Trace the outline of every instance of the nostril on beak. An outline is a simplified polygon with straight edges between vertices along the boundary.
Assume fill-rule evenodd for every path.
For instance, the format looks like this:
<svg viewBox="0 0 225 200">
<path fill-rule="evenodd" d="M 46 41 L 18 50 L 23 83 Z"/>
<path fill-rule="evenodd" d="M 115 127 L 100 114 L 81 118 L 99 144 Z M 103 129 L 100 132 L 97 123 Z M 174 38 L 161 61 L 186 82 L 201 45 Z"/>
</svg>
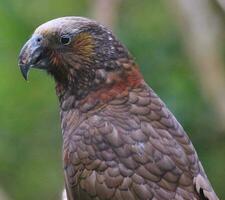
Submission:
<svg viewBox="0 0 225 200">
<path fill-rule="evenodd" d="M 39 43 L 42 41 L 42 36 L 37 36 L 36 38 L 36 42 Z"/>
</svg>

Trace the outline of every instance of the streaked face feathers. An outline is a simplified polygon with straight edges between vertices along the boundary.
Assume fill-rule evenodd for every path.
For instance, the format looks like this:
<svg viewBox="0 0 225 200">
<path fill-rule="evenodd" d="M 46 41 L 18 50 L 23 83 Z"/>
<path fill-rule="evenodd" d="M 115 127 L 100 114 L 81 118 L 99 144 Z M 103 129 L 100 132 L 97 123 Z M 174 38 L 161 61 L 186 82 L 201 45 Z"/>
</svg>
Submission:
<svg viewBox="0 0 225 200">
<path fill-rule="evenodd" d="M 91 34 L 84 32 L 85 33 L 81 33 L 76 36 L 73 43 L 74 51 L 75 54 L 78 55 L 82 56 L 88 59 L 92 59 L 91 58 L 95 52 L 94 53 L 95 45 L 94 39 Z"/>
<path fill-rule="evenodd" d="M 115 80 L 126 80 L 130 70 L 137 67 L 136 66 L 125 47 L 115 38 L 111 31 L 94 21 L 88 19 L 77 17 L 65 17 L 52 20 L 39 26 L 35 31 L 30 40 L 26 43 L 21 51 L 19 64 L 24 77 L 27 78 L 27 73 L 30 68 L 40 68 L 45 70 L 55 78 L 56 82 L 63 90 L 57 95 L 62 96 L 67 91 L 77 96 L 77 98 L 82 98 L 91 91 L 103 87 L 108 87 L 118 81 Z M 114 77 L 119 76 L 117 78 L 112 80 L 112 77 Z M 115 73 L 115 76 L 109 74 Z"/>
</svg>

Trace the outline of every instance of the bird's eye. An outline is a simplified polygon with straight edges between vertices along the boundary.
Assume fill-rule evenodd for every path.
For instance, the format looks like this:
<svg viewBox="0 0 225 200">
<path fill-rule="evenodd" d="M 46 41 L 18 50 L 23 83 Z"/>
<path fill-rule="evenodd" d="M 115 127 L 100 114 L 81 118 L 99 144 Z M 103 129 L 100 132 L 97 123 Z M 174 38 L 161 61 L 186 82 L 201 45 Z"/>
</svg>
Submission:
<svg viewBox="0 0 225 200">
<path fill-rule="evenodd" d="M 60 41 L 63 45 L 67 45 L 70 44 L 71 40 L 71 37 L 68 35 L 63 35 L 62 37 L 61 35 Z"/>
</svg>

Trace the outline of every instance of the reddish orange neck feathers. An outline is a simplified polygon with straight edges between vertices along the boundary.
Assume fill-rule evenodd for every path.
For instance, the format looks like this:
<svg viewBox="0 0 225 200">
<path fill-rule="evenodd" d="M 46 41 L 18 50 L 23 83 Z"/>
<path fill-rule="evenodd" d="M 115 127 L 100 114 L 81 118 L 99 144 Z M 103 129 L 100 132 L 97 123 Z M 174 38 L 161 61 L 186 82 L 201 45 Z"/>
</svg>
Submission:
<svg viewBox="0 0 225 200">
<path fill-rule="evenodd" d="M 100 103 L 100 104 L 109 102 L 110 100 L 128 95 L 129 90 L 139 87 L 140 85 L 144 83 L 143 78 L 137 66 L 134 66 L 128 70 L 124 75 L 119 77 L 113 73 L 108 75 L 106 83 L 107 82 L 111 82 L 112 84 L 107 85 L 104 87 L 96 91 L 91 91 L 84 99 L 80 101 L 80 107 L 84 104 L 90 104 L 96 102 L 96 101 Z"/>
</svg>

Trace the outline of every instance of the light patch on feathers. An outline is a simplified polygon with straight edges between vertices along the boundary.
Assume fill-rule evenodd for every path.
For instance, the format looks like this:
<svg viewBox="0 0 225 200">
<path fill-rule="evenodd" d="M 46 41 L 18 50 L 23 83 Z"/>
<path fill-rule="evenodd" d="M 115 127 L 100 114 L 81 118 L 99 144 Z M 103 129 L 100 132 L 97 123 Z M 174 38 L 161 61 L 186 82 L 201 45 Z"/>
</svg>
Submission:
<svg viewBox="0 0 225 200">
<path fill-rule="evenodd" d="M 51 20 L 41 25 L 36 29 L 34 33 L 37 34 L 42 34 L 40 35 L 46 36 L 51 35 L 55 33 L 59 33 L 64 29 L 70 28 L 74 21 L 74 24 L 80 22 L 89 22 L 93 21 L 82 17 L 74 17 L 70 16 L 72 17 L 64 17 Z"/>
<path fill-rule="evenodd" d="M 144 154 L 145 144 L 142 142 L 137 142 L 136 144 L 132 145 L 132 148 L 136 151 L 138 155 L 142 157 Z"/>
<path fill-rule="evenodd" d="M 219 200 L 215 193 L 214 192 L 211 188 L 211 186 L 207 179 L 206 179 L 200 174 L 199 174 L 194 178 L 194 182 L 196 189 L 196 190 L 200 195 L 200 190 L 202 189 L 203 194 L 207 199 L 212 200 Z"/>
<path fill-rule="evenodd" d="M 140 149 L 140 150 L 144 151 L 144 143 L 143 142 L 139 142 L 138 145 L 138 146 Z"/>
<path fill-rule="evenodd" d="M 62 27 L 63 23 L 59 21 L 55 20 L 53 20 L 48 22 L 47 22 L 41 25 L 35 30 L 35 34 L 40 34 L 44 36 L 52 35 L 62 29 Z"/>
<path fill-rule="evenodd" d="M 67 200 L 67 196 L 65 188 L 62 193 L 62 200 Z"/>
<path fill-rule="evenodd" d="M 113 39 L 110 35 L 108 38 L 109 41 L 112 41 Z"/>
</svg>

